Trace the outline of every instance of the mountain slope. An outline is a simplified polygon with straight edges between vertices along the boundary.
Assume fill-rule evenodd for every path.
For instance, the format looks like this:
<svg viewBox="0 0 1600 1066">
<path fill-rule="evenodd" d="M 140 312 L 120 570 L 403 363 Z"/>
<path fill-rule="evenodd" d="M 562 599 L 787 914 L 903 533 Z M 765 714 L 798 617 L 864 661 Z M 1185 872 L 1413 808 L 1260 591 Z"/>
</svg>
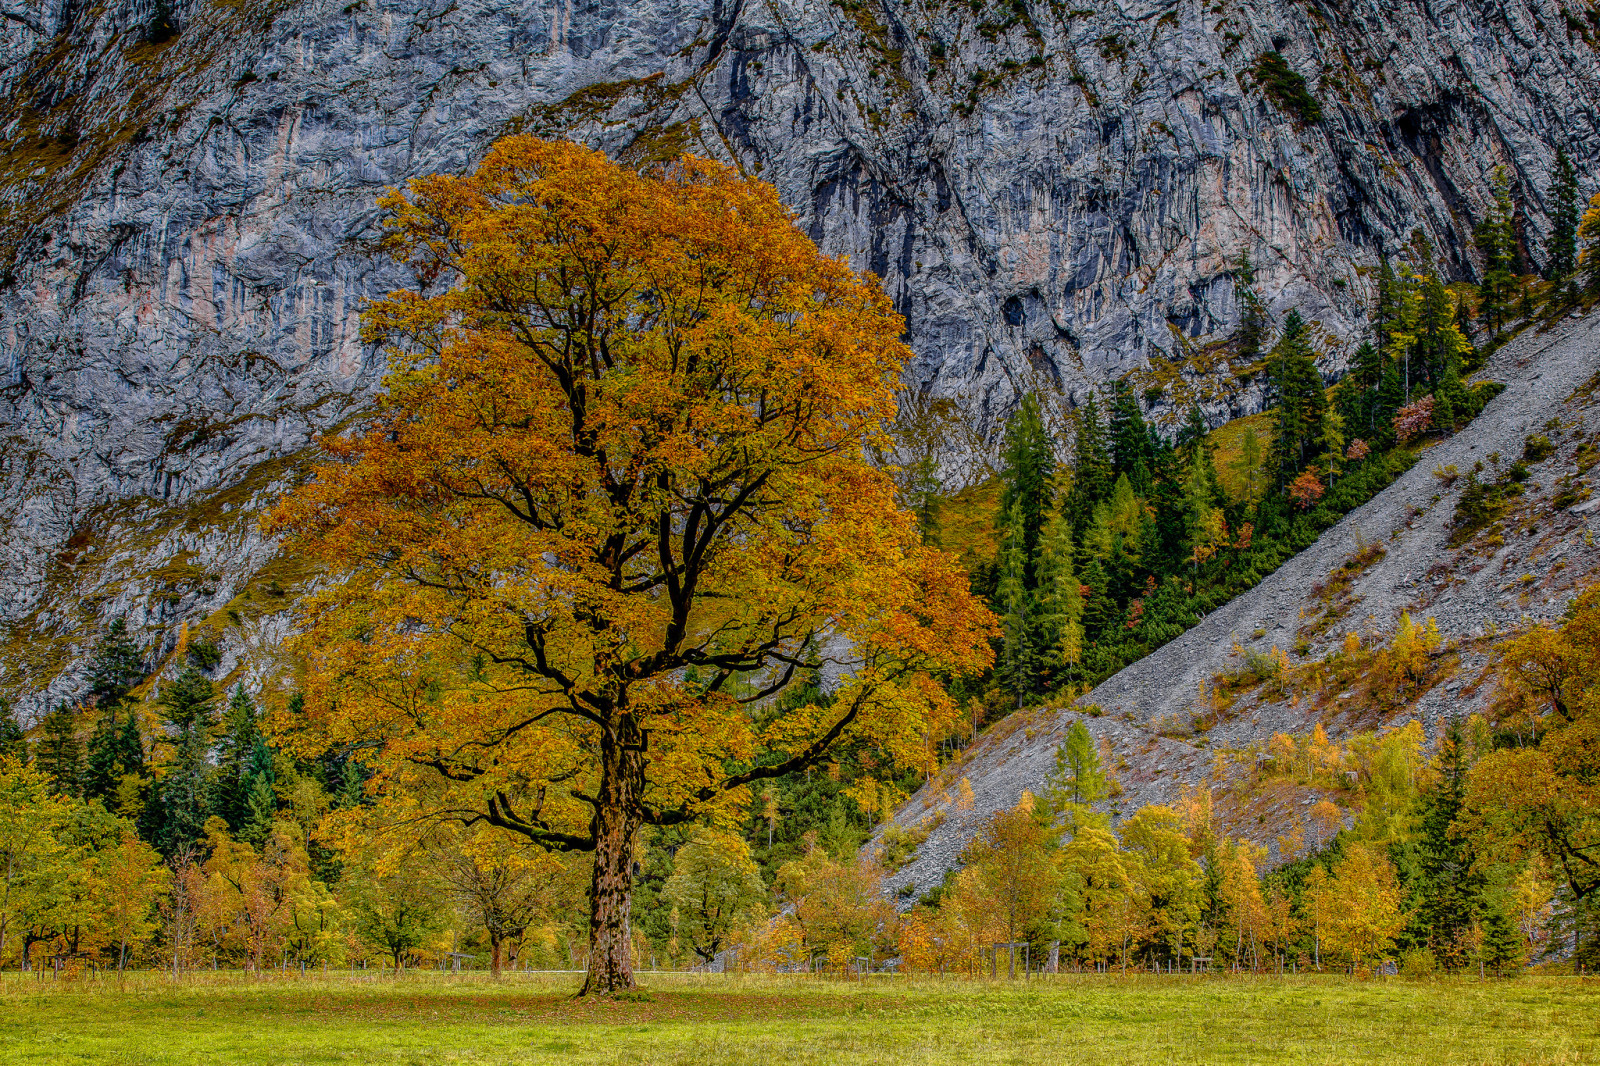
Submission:
<svg viewBox="0 0 1600 1066">
<path fill-rule="evenodd" d="M 1226 344 L 1239 318 L 1238 257 L 1248 256 L 1267 304 L 1317 321 L 1325 371 L 1337 372 L 1370 294 L 1367 270 L 1379 252 L 1439 258 L 1455 277 L 1474 273 L 1470 234 L 1497 163 L 1516 177 L 1531 251 L 1546 230 L 1545 182 L 1557 144 L 1566 144 L 1586 176 L 1600 157 L 1600 65 L 1589 10 L 1551 0 L 1459 4 L 1087 3 L 914 0 L 251 0 L 50 0 L 0 24 L 0 583 L 0 690 L 37 707 L 76 694 L 89 625 L 121 612 L 157 652 L 174 646 L 179 622 L 212 619 L 232 652 L 247 643 L 225 612 L 274 556 L 247 519 L 300 461 L 312 436 L 361 410 L 382 370 L 356 331 L 360 300 L 408 279 L 370 256 L 379 191 L 412 175 L 466 168 L 497 135 L 519 130 L 578 137 L 639 162 L 689 149 L 733 161 L 771 181 L 822 247 L 880 275 L 910 324 L 912 387 L 962 398 L 983 432 L 1035 381 L 1075 392 L 1135 369 L 1158 419 L 1198 399 L 1214 423 L 1257 408 L 1260 390 Z"/>
<path fill-rule="evenodd" d="M 1124 793 L 1104 806 L 1127 814 L 1148 803 L 1168 803 L 1211 778 L 1224 753 L 1223 781 L 1242 772 L 1228 754 L 1261 750 L 1274 732 L 1307 734 L 1320 722 L 1334 738 L 1417 716 L 1432 740 L 1445 716 L 1467 714 L 1483 706 L 1493 688 L 1481 678 L 1488 659 L 1482 638 L 1532 620 L 1558 618 L 1574 591 L 1600 579 L 1600 507 L 1592 493 L 1600 470 L 1577 474 L 1600 447 L 1600 314 L 1563 322 L 1549 334 L 1526 333 L 1496 353 L 1479 376 L 1508 386 L 1471 425 L 1429 450 L 1409 472 L 1263 581 L 1166 645 L 1105 681 L 1075 704 L 1020 712 L 995 726 L 893 816 L 903 828 L 939 821 L 913 860 L 892 881 L 922 891 L 937 883 L 987 815 L 1015 804 L 1024 790 L 1042 794 L 1056 747 L 1078 719 L 1107 747 Z M 1392 633 L 1402 611 L 1435 619 L 1452 659 L 1437 685 L 1396 714 L 1351 691 L 1309 696 L 1256 691 L 1220 709 L 1215 691 L 1240 671 L 1240 650 L 1264 653 L 1301 646 L 1300 663 L 1322 658 L 1353 631 L 1370 641 Z M 1528 438 L 1544 436 L 1555 448 L 1548 457 L 1527 464 L 1529 479 L 1498 522 L 1463 540 L 1452 526 L 1472 466 L 1482 461 L 1487 482 L 1525 453 Z M 1235 809 L 1231 832 L 1269 845 L 1298 812 L 1281 803 Z M 959 809 L 959 779 L 966 778 L 974 795 L 969 811 Z M 1307 792 L 1293 802 L 1307 805 L 1317 797 Z"/>
</svg>

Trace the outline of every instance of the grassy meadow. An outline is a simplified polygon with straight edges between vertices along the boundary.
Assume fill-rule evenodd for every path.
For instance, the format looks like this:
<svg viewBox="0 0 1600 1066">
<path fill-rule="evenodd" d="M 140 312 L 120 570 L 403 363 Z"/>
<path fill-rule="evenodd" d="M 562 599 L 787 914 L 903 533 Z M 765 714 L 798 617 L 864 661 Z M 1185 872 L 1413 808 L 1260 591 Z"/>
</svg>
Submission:
<svg viewBox="0 0 1600 1066">
<path fill-rule="evenodd" d="M 575 976 L 510 975 L 497 987 L 483 975 L 289 979 L 198 976 L 175 983 L 155 975 L 134 975 L 120 992 L 112 979 L 54 982 L 9 974 L 0 979 L 0 1061 L 12 1066 L 81 1063 L 194 1064 L 404 1063 L 487 1064 L 826 1064 L 1075 1063 L 1117 1064 L 1226 1063 L 1600 1063 L 1600 979 L 1530 977 L 1497 983 L 1464 979 L 1359 981 L 1341 977 L 1137 977 L 1063 976 L 1014 982 L 913 980 L 877 977 L 858 982 L 711 975 L 649 975 L 638 1001 L 608 1003 L 572 1000 Z"/>
</svg>

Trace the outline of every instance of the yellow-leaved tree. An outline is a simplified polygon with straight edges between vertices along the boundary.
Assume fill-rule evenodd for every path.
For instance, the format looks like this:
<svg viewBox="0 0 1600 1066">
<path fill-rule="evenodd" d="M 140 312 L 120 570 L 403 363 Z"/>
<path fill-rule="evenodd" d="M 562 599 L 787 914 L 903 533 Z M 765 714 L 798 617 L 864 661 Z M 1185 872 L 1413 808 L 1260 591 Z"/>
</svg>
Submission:
<svg viewBox="0 0 1600 1066">
<path fill-rule="evenodd" d="M 817 252 L 769 186 L 694 157 L 639 174 L 577 145 L 516 136 L 497 143 L 472 175 L 422 178 L 387 196 L 389 253 L 412 267 L 419 284 L 368 306 L 366 338 L 386 346 L 392 364 L 378 405 L 358 427 L 324 442 L 329 458 L 267 523 L 341 579 L 309 603 L 298 652 L 307 665 L 305 714 L 282 725 L 285 742 L 361 744 L 396 817 L 492 824 L 550 849 L 594 850 L 586 994 L 632 988 L 629 922 L 634 846 L 641 826 L 687 823 L 748 801 L 748 785 L 816 763 L 841 741 L 864 741 L 899 765 L 925 766 L 956 712 L 936 676 L 985 668 L 992 620 L 951 558 L 922 544 L 911 515 L 896 508 L 894 484 L 864 456 L 895 414 L 905 324 L 876 282 Z M 818 664 L 839 680 L 823 700 L 769 700 Z"/>
</svg>

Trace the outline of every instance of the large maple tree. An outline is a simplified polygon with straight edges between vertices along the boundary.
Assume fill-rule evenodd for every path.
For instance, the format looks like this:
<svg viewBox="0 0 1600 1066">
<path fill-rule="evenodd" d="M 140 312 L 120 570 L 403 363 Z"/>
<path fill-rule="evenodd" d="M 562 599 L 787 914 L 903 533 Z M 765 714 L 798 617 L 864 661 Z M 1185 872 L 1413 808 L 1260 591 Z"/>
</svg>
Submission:
<svg viewBox="0 0 1600 1066">
<path fill-rule="evenodd" d="M 819 252 L 766 184 L 692 157 L 641 174 L 573 144 L 517 136 L 497 143 L 472 175 L 425 177 L 379 201 L 390 214 L 385 250 L 414 269 L 418 287 L 371 303 L 364 318 L 368 340 L 385 345 L 392 365 L 377 407 L 360 426 L 324 441 L 329 458 L 267 521 L 339 577 L 309 603 L 297 649 L 306 666 L 306 710 L 288 727 L 288 742 L 361 746 L 383 802 L 419 824 L 438 818 L 499 827 L 547 849 L 594 851 L 587 993 L 632 987 L 629 920 L 632 870 L 640 828 L 704 820 L 748 803 L 750 784 L 822 761 L 841 742 L 869 743 L 899 765 L 925 765 L 956 712 L 938 677 L 987 667 L 993 621 L 952 559 L 922 544 L 888 477 L 864 458 L 895 411 L 905 326 L 876 281 Z M 814 669 L 832 681 L 820 699 L 773 698 Z"/>
</svg>

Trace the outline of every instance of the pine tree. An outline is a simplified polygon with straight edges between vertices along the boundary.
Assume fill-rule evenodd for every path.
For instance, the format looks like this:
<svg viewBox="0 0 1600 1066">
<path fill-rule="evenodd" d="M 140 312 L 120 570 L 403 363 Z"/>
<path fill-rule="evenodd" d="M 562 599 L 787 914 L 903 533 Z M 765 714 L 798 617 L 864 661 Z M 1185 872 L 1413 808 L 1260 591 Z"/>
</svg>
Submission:
<svg viewBox="0 0 1600 1066">
<path fill-rule="evenodd" d="M 1037 586 L 1036 561 L 1040 535 L 1053 503 L 1055 467 L 1054 451 L 1041 417 L 1037 396 L 1029 392 L 1007 422 L 1002 453 L 1000 515 L 1001 521 L 1015 521 L 1020 531 L 1019 547 L 1023 563 L 1023 589 L 1030 592 Z"/>
<path fill-rule="evenodd" d="M 212 705 L 214 694 L 211 682 L 191 665 L 163 691 L 158 702 L 169 729 L 173 750 L 164 764 L 165 769 L 156 799 L 158 823 L 155 844 L 169 858 L 204 835 L 204 822 L 209 815 L 206 782 L 214 715 Z"/>
<path fill-rule="evenodd" d="M 1271 379 L 1275 432 L 1271 461 L 1273 486 L 1282 487 L 1292 481 L 1316 452 L 1317 443 L 1323 433 L 1326 399 L 1320 374 L 1317 370 L 1304 324 L 1297 311 L 1292 311 L 1286 320 L 1282 336 L 1269 357 L 1268 371 Z"/>
<path fill-rule="evenodd" d="M 0 764 L 11 758 L 18 763 L 26 763 L 28 754 L 25 734 L 17 720 L 11 706 L 4 698 L 0 698 Z"/>
<path fill-rule="evenodd" d="M 77 712 L 70 704 L 63 702 L 45 717 L 41 725 L 41 735 L 35 751 L 35 766 L 50 777 L 52 791 L 59 795 L 81 796 L 82 792 L 84 769 L 84 755 L 82 743 L 77 735 Z"/>
<path fill-rule="evenodd" d="M 1562 147 L 1558 151 L 1550 182 L 1551 218 L 1551 232 L 1547 260 L 1547 280 L 1558 283 L 1570 278 L 1577 271 L 1577 232 L 1580 213 L 1576 170 L 1567 151 Z"/>
<path fill-rule="evenodd" d="M 1481 323 L 1491 336 L 1499 332 L 1511 315 L 1516 292 L 1515 268 L 1517 257 L 1517 239 L 1510 177 L 1504 166 L 1496 168 L 1492 180 L 1492 200 L 1488 211 L 1476 234 L 1476 243 L 1485 263 L 1480 293 L 1479 315 Z"/>
<path fill-rule="evenodd" d="M 1377 290 L 1372 319 L 1375 349 L 1381 360 L 1392 352 L 1395 344 L 1393 333 L 1402 328 L 1402 287 L 1393 270 L 1389 259 L 1385 256 L 1380 261 Z"/>
</svg>

